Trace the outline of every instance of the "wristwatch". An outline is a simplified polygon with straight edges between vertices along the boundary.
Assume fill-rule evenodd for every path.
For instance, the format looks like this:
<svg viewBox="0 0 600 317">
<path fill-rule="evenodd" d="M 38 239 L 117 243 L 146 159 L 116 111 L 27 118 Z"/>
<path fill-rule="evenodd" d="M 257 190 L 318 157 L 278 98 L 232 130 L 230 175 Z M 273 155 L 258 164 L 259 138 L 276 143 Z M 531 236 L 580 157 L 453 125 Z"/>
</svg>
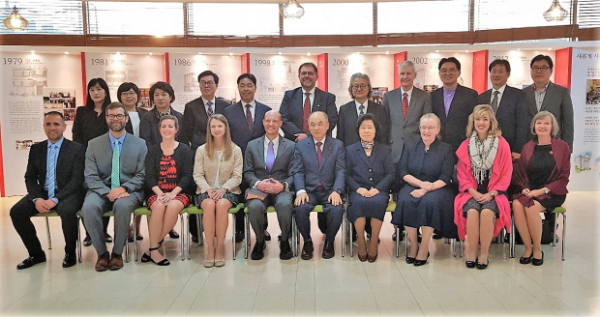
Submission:
<svg viewBox="0 0 600 317">
<path fill-rule="evenodd" d="M 544 194 L 547 194 L 545 195 L 549 194 L 550 191 L 546 188 L 543 188 Z"/>
<path fill-rule="evenodd" d="M 340 189 L 338 188 L 337 187 L 334 191 L 338 193 L 340 195 L 344 194 L 342 193 L 344 192 Z"/>
<path fill-rule="evenodd" d="M 491 197 L 494 198 L 496 197 L 496 194 L 492 192 L 490 192 Z"/>
</svg>

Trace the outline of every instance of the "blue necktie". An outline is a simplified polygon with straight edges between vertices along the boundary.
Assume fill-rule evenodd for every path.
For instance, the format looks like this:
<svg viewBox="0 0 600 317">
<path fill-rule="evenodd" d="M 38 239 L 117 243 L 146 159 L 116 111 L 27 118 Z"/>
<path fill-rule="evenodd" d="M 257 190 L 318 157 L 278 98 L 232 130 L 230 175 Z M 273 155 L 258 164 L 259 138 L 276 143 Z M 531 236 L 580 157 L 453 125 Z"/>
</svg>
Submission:
<svg viewBox="0 0 600 317">
<path fill-rule="evenodd" d="M 273 167 L 275 159 L 274 146 L 273 141 L 270 141 L 268 145 L 267 154 L 265 164 L 267 170 L 271 171 Z"/>
<path fill-rule="evenodd" d="M 55 194 L 56 181 L 55 176 L 55 169 L 56 153 L 57 145 L 50 145 L 48 149 L 49 153 L 48 157 L 46 179 L 47 183 L 46 185 L 48 193 L 48 199 L 53 198 Z"/>
<path fill-rule="evenodd" d="M 117 139 L 114 143 L 114 146 L 112 158 L 111 180 L 111 190 L 120 186 L 120 154 L 119 143 L 120 143 Z"/>
</svg>

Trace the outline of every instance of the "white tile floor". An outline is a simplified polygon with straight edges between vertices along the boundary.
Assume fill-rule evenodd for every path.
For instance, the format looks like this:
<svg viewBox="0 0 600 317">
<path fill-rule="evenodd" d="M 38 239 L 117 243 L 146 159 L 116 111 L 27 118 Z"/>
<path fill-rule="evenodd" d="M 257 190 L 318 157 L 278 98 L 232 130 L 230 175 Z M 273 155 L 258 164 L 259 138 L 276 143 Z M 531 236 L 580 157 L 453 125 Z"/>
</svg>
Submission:
<svg viewBox="0 0 600 317">
<path fill-rule="evenodd" d="M 393 257 L 392 228 L 387 218 L 383 229 L 378 261 L 374 264 L 358 262 L 357 257 L 341 257 L 338 234 L 337 255 L 333 260 L 322 260 L 319 255 L 309 262 L 297 259 L 279 261 L 276 237 L 279 232 L 275 215 L 270 215 L 270 232 L 275 239 L 268 243 L 268 256 L 260 261 L 243 260 L 243 248 L 238 244 L 238 260 L 228 260 L 224 268 L 205 269 L 202 265 L 202 249 L 192 246 L 192 261 L 179 261 L 179 241 L 166 241 L 165 247 L 172 266 L 162 267 L 138 262 L 126 264 L 122 271 L 98 273 L 94 271 L 96 256 L 93 247 L 83 248 L 83 263 L 68 269 L 61 268 L 64 243 L 58 219 L 51 219 L 51 231 L 53 235 L 53 250 L 46 250 L 48 262 L 23 271 L 17 271 L 15 266 L 28 255 L 10 222 L 9 209 L 20 197 L 0 198 L 0 315 L 99 315 L 103 316 L 128 315 L 142 316 L 245 315 L 373 315 L 436 316 L 600 316 L 600 287 L 598 237 L 600 196 L 597 192 L 574 192 L 569 195 L 566 205 L 569 213 L 567 225 L 567 260 L 560 261 L 560 246 L 544 246 L 546 261 L 542 267 L 524 266 L 517 262 L 523 248 L 517 245 L 517 259 L 508 259 L 508 245 L 493 244 L 489 268 L 484 271 L 465 269 L 463 260 L 450 256 L 450 247 L 441 241 L 432 242 L 430 263 L 422 267 L 415 267 Z M 43 246 L 47 247 L 44 219 L 34 219 Z M 321 240 L 315 225 L 313 233 L 320 256 Z M 147 248 L 147 231 L 143 224 L 144 241 L 140 242 L 140 251 Z"/>
</svg>

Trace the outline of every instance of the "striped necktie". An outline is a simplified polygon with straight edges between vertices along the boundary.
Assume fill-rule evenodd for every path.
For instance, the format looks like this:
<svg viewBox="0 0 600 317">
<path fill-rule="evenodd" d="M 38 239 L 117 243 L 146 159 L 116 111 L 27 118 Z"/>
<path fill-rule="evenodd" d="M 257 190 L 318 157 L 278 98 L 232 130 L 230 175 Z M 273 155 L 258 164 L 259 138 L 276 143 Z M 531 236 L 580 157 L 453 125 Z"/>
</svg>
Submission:
<svg viewBox="0 0 600 317">
<path fill-rule="evenodd" d="M 48 194 L 48 199 L 53 198 L 55 195 L 56 184 L 55 173 L 56 152 L 57 146 L 55 145 L 50 145 L 48 148 L 49 153 L 48 157 L 47 166 L 46 180 L 47 182 L 46 186 Z"/>
<path fill-rule="evenodd" d="M 111 190 L 120 186 L 120 151 L 119 146 L 120 142 L 117 140 L 114 141 L 114 146 L 112 158 L 111 180 Z"/>
</svg>

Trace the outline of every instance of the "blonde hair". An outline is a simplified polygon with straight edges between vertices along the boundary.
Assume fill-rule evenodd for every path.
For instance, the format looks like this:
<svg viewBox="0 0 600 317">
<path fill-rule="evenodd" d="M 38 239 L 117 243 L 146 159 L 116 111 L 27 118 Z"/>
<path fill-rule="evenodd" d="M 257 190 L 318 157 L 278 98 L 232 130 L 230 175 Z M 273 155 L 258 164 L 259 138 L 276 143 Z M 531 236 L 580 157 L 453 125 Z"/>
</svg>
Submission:
<svg viewBox="0 0 600 317">
<path fill-rule="evenodd" d="M 220 121 L 224 124 L 226 129 L 223 137 L 224 139 L 224 148 L 223 159 L 228 160 L 232 157 L 233 147 L 233 142 L 231 141 L 230 130 L 228 122 L 225 116 L 221 114 L 215 114 L 209 118 L 207 124 L 207 132 L 206 144 L 205 148 L 207 154 L 210 159 L 214 158 L 216 150 L 215 149 L 215 141 L 210 129 L 211 121 L 216 120 Z"/>
<path fill-rule="evenodd" d="M 427 113 L 421 116 L 419 124 L 420 123 L 424 120 L 429 119 L 434 119 L 437 123 L 438 128 L 441 128 L 441 122 L 438 116 L 433 113 Z"/>
<path fill-rule="evenodd" d="M 530 124 L 530 129 L 531 133 L 535 136 L 535 139 L 537 139 L 537 135 L 535 131 L 535 125 L 536 121 L 550 117 L 552 123 L 551 136 L 555 138 L 558 134 L 560 128 L 559 127 L 557 121 L 555 117 L 551 112 L 547 111 L 540 111 L 535 115 Z"/>
<path fill-rule="evenodd" d="M 491 106 L 487 104 L 480 104 L 475 107 L 473 111 L 469 116 L 468 120 L 468 124 L 466 130 L 466 137 L 469 138 L 471 137 L 474 130 L 474 120 L 483 116 L 487 114 L 490 120 L 490 127 L 488 132 L 488 136 L 498 137 L 502 134 L 500 128 L 499 130 L 499 125 L 494 112 Z"/>
</svg>

